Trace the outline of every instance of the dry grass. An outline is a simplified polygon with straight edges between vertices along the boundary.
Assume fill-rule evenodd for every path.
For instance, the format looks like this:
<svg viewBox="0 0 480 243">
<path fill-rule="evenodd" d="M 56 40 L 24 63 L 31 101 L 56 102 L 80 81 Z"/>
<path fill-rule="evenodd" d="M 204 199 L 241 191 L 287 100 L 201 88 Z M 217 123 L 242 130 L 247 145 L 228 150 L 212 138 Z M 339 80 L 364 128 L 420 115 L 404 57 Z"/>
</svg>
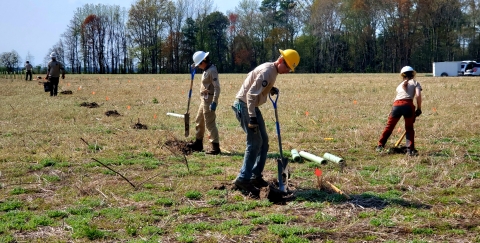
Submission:
<svg viewBox="0 0 480 243">
<path fill-rule="evenodd" d="M 0 222 L 0 241 L 50 242 L 55 241 L 160 242 L 386 242 L 480 242 L 480 138 L 479 134 L 480 120 L 479 81 L 477 77 L 434 78 L 420 73 L 417 79 L 424 88 L 423 114 L 416 122 L 416 144 L 421 156 L 412 158 L 397 154 L 376 154 L 373 149 L 386 121 L 399 77 L 395 74 L 305 74 L 279 75 L 276 86 L 281 90 L 278 106 L 284 151 L 303 150 L 322 156 L 326 151 L 344 158 L 347 164 L 343 173 L 332 163 L 322 167 L 324 177 L 351 196 L 351 200 L 315 189 L 314 169 L 321 166 L 311 162 L 290 164 L 294 170 L 291 181 L 297 190 L 296 199 L 282 206 L 248 198 L 236 191 L 215 188 L 234 179 L 241 166 L 245 139 L 230 107 L 245 75 L 221 75 L 222 92 L 217 113 L 222 149 L 227 152 L 219 156 L 209 156 L 199 153 L 187 156 L 189 170 L 185 165 L 183 156 L 162 146 L 169 140 L 183 140 L 183 119 L 166 116 L 167 112 L 185 114 L 190 75 L 70 75 L 60 84 L 61 90 L 71 90 L 73 94 L 63 94 L 50 98 L 36 82 L 2 79 L 0 125 Z M 265 170 L 266 178 L 276 178 L 276 157 L 278 150 L 273 107 L 269 101 L 261 107 L 270 137 L 270 157 Z M 199 78 L 197 74 L 191 105 L 191 135 L 194 134 L 194 119 L 199 102 L 197 94 Z M 402 120 L 388 142 L 391 147 L 403 130 Z M 135 188 L 115 173 L 96 162 L 91 158 L 101 161 L 130 180 Z M 98 103 L 98 108 L 81 107 L 81 103 Z M 136 123 L 145 124 L 149 129 L 132 129 Z M 119 115 L 107 116 L 108 111 L 117 111 Z"/>
</svg>

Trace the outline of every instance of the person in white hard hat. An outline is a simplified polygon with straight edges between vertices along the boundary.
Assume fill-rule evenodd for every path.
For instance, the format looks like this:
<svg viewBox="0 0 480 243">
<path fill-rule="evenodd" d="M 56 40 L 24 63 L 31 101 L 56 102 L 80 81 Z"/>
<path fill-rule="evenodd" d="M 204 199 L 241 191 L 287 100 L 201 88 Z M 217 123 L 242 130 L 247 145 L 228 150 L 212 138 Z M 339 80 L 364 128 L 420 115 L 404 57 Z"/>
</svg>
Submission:
<svg viewBox="0 0 480 243">
<path fill-rule="evenodd" d="M 414 136 L 415 138 L 414 124 L 416 117 L 422 115 L 422 96 L 421 94 L 422 88 L 419 82 L 414 79 L 416 72 L 411 66 L 406 66 L 401 69 L 400 74 L 403 80 L 397 87 L 396 90 L 397 94 L 394 101 L 392 109 L 389 115 L 387 123 L 382 134 L 381 135 L 376 148 L 377 152 L 382 152 L 389 137 L 392 133 L 396 125 L 403 115 L 405 122 L 406 139 L 407 155 L 412 156 L 418 155 L 418 151 L 415 149 Z M 417 106 L 415 107 L 413 100 L 415 99 Z"/>
<path fill-rule="evenodd" d="M 280 55 L 276 61 L 264 63 L 258 66 L 248 74 L 237 94 L 232 107 L 235 113 L 237 119 L 246 135 L 246 146 L 242 168 L 234 182 L 236 187 L 258 197 L 261 187 L 266 187 L 270 184 L 263 179 L 263 172 L 267 158 L 267 154 L 269 147 L 269 141 L 264 120 L 259 107 L 266 102 L 269 94 L 274 95 L 278 95 L 279 90 L 274 86 L 278 74 L 285 74 L 290 72 L 294 72 L 300 61 L 300 57 L 297 51 L 290 49 L 279 50 Z"/>
<path fill-rule="evenodd" d="M 60 73 L 61 71 L 62 79 L 66 78 L 65 77 L 65 70 L 64 65 L 56 60 L 57 56 L 55 52 L 50 53 L 51 60 L 47 66 L 47 72 L 46 79 L 49 80 L 51 87 L 50 92 L 50 96 L 57 96 Z"/>
<path fill-rule="evenodd" d="M 205 133 L 205 127 L 210 134 L 209 139 L 210 140 L 212 149 L 205 153 L 215 155 L 220 154 L 219 136 L 218 129 L 216 125 L 216 114 L 215 112 L 217 108 L 220 91 L 220 86 L 217 69 L 215 65 L 210 62 L 209 52 L 198 51 L 194 53 L 192 66 L 197 67 L 203 70 L 202 78 L 200 88 L 200 93 L 201 101 L 196 118 L 196 137 L 195 142 L 189 143 L 186 145 L 194 151 L 203 151 L 203 140 Z"/>
</svg>

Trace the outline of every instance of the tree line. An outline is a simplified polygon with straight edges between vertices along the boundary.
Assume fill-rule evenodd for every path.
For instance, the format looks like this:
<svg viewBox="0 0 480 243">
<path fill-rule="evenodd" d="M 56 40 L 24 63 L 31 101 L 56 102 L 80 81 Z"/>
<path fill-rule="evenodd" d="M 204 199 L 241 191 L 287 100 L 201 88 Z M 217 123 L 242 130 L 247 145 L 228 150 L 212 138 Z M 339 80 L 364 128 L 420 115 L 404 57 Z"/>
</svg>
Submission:
<svg viewBox="0 0 480 243">
<path fill-rule="evenodd" d="M 213 0 L 136 0 L 128 10 L 117 5 L 87 4 L 75 11 L 69 25 L 60 39 L 48 52 L 55 51 L 72 73 L 183 73 L 188 72 L 193 53 L 198 50 L 208 51 L 220 72 L 227 73 L 248 72 L 261 63 L 274 60 L 279 56 L 278 49 L 295 48 L 301 56 L 301 64 L 295 71 L 308 73 L 381 72 L 398 72 L 403 65 L 410 65 L 420 72 L 431 72 L 432 62 L 443 61 L 476 60 L 480 58 L 479 12 L 480 1 L 475 0 L 242 0 L 235 9 L 224 13 L 213 10 Z M 0 62 L 5 65 L 1 54 Z"/>
</svg>

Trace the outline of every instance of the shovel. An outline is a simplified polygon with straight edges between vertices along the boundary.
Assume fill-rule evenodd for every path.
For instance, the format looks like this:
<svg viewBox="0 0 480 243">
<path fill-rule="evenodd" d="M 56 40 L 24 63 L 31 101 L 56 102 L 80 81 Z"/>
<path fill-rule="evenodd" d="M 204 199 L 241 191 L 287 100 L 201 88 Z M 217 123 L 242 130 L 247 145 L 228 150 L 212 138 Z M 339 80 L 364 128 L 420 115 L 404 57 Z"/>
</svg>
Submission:
<svg viewBox="0 0 480 243">
<path fill-rule="evenodd" d="M 185 114 L 167 113 L 168 116 L 171 116 L 180 118 L 184 118 L 185 130 L 185 137 L 188 137 L 189 135 L 189 111 L 190 103 L 192 92 L 193 83 L 195 72 L 195 67 L 192 63 L 192 65 L 190 68 L 191 75 L 191 79 L 190 88 L 188 96 L 188 101 L 187 110 Z"/>
<path fill-rule="evenodd" d="M 189 135 L 189 111 L 190 103 L 192 92 L 193 83 L 194 77 L 196 70 L 195 71 L 195 66 L 192 64 L 191 68 L 190 66 L 191 76 L 191 80 L 189 93 L 188 97 L 188 101 L 187 110 L 185 114 L 184 113 L 185 131 L 185 137 L 188 137 Z"/>
<path fill-rule="evenodd" d="M 276 128 L 278 140 L 280 157 L 281 158 L 277 159 L 278 176 L 279 190 L 285 193 L 287 192 L 288 182 L 288 167 L 287 169 L 288 162 L 288 158 L 284 158 L 283 156 L 282 143 L 280 131 L 280 127 L 279 122 L 277 108 L 277 101 L 279 96 L 279 92 L 276 96 L 275 100 L 272 99 L 272 95 L 269 94 L 269 98 L 271 101 L 273 105 L 275 113 L 276 124 Z"/>
</svg>

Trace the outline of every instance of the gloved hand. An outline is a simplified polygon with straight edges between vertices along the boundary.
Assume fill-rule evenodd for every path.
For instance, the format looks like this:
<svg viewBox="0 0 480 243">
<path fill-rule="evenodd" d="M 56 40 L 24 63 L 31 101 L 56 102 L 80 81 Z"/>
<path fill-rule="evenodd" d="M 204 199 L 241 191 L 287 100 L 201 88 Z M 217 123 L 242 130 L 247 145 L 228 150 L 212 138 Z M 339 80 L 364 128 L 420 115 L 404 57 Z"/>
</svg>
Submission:
<svg viewBox="0 0 480 243">
<path fill-rule="evenodd" d="M 253 129 L 258 127 L 259 125 L 256 117 L 250 117 L 248 127 Z"/>
<path fill-rule="evenodd" d="M 210 107 L 210 111 L 215 111 L 217 106 L 216 102 L 213 102 L 211 103 L 209 109 Z"/>
<path fill-rule="evenodd" d="M 273 96 L 274 95 L 278 95 L 279 91 L 279 89 L 275 87 L 272 87 L 270 91 L 270 95 Z"/>
<path fill-rule="evenodd" d="M 62 75 L 62 79 L 65 79 L 65 75 L 63 73 Z"/>
<path fill-rule="evenodd" d="M 47 80 L 48 80 L 48 76 L 44 79 Z"/>
<path fill-rule="evenodd" d="M 417 109 L 415 112 L 415 116 L 417 117 L 421 115 L 422 113 L 421 109 Z"/>
</svg>

